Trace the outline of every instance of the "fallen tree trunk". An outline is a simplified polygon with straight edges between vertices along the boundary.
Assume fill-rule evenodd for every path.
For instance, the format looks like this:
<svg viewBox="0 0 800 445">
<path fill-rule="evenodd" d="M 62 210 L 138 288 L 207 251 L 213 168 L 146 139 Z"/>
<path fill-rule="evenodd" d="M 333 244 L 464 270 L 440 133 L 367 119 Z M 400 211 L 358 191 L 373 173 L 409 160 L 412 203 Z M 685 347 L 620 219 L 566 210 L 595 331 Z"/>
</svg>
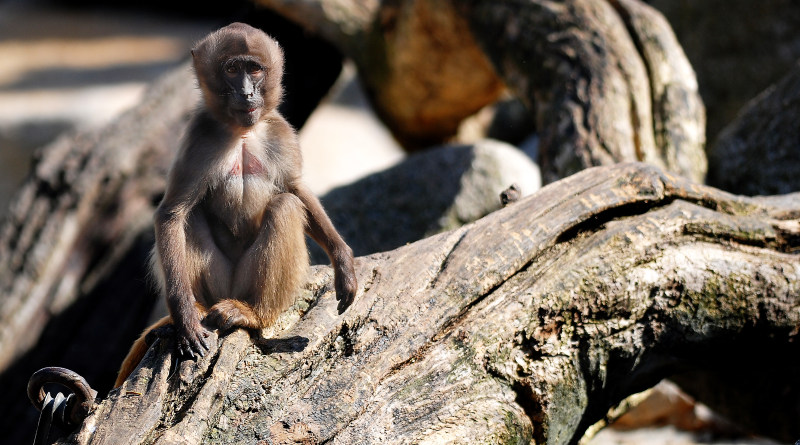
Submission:
<svg viewBox="0 0 800 445">
<path fill-rule="evenodd" d="M 63 136 L 40 151 L 28 178 L 18 191 L 9 213 L 0 226 L 0 293 L 0 375 L 34 347 L 50 319 L 69 309 L 80 297 L 95 291 L 98 284 L 130 251 L 142 233 L 152 228 L 152 211 L 163 193 L 165 175 L 190 112 L 200 95 L 191 80 L 188 62 L 154 84 L 139 105 L 101 129 Z M 135 298 L 126 305 L 115 302 L 113 306 L 135 313 L 140 302 Z M 144 280 L 129 281 L 125 286 L 137 288 L 136 297 L 146 291 Z M 120 321 L 116 312 L 107 318 Z M 87 319 L 85 310 L 79 318 Z M 121 286 L 116 292 L 125 293 Z"/>
<path fill-rule="evenodd" d="M 360 291 L 353 306 L 340 318 L 336 312 L 329 267 L 316 267 L 300 300 L 275 326 L 253 341 L 241 330 L 227 336 L 200 362 L 183 362 L 173 374 L 171 348 L 159 340 L 132 377 L 97 406 L 73 439 L 80 443 L 308 443 L 575 443 L 619 401 L 682 369 L 726 367 L 730 373 L 780 365 L 785 370 L 800 370 L 798 343 L 800 320 L 800 195 L 748 199 L 694 184 L 639 163 L 589 169 L 548 186 L 532 196 L 469 225 L 388 252 L 357 258 Z M 747 415 L 769 419 L 772 434 L 787 441 L 800 436 L 796 413 L 747 407 Z M 780 358 L 762 351 L 782 351 Z"/>
</svg>

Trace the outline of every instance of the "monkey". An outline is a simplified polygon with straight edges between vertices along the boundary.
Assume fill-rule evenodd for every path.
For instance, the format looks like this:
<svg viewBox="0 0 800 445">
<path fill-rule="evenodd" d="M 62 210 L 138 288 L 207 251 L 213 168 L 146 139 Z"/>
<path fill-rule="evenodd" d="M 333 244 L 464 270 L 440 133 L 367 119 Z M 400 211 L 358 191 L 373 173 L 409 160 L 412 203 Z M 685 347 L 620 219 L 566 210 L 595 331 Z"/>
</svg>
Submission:
<svg viewBox="0 0 800 445">
<path fill-rule="evenodd" d="M 154 214 L 155 246 L 151 255 L 150 267 L 160 292 L 166 299 L 169 315 L 147 328 L 133 346 L 122 364 L 115 384 L 118 388 L 136 367 L 147 350 L 149 333 L 172 324 L 178 354 L 184 357 L 204 356 L 209 347 L 207 339 L 210 333 L 204 325 L 215 326 L 224 332 L 232 328 L 261 329 L 271 325 L 280 313 L 291 305 L 304 281 L 309 265 L 305 234 L 321 245 L 328 255 L 334 269 L 334 285 L 340 315 L 353 302 L 357 287 L 352 250 L 337 232 L 319 201 L 301 180 L 302 159 L 297 134 L 277 109 L 282 99 L 283 53 L 279 43 L 259 29 L 237 22 L 214 31 L 195 44 L 191 51 L 194 69 L 203 100 L 193 115 L 169 172 L 164 195 Z"/>
</svg>

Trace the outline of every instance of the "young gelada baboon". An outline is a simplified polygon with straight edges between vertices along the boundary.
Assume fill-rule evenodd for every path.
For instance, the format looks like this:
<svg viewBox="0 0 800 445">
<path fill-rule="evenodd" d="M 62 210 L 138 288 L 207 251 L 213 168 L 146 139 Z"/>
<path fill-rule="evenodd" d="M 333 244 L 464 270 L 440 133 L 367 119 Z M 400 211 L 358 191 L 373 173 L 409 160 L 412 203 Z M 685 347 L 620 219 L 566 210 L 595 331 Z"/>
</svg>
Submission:
<svg viewBox="0 0 800 445">
<path fill-rule="evenodd" d="M 166 298 L 170 315 L 148 328 L 132 348 L 121 367 L 115 386 L 120 386 L 137 365 L 147 349 L 145 335 L 152 330 L 170 324 L 174 325 L 178 352 L 189 357 L 205 354 L 209 332 L 200 322 L 225 330 L 235 327 L 258 329 L 268 326 L 293 302 L 306 275 L 309 263 L 304 234 L 309 235 L 327 251 L 335 271 L 335 288 L 341 314 L 352 301 L 357 288 L 352 251 L 337 232 L 317 199 L 301 181 L 301 155 L 295 131 L 277 111 L 282 95 L 283 54 L 278 44 L 262 31 L 242 23 L 233 23 L 205 37 L 192 50 L 194 66 L 204 102 L 193 118 L 170 172 L 164 197 L 155 214 L 156 245 L 152 257 L 152 272 Z"/>
</svg>

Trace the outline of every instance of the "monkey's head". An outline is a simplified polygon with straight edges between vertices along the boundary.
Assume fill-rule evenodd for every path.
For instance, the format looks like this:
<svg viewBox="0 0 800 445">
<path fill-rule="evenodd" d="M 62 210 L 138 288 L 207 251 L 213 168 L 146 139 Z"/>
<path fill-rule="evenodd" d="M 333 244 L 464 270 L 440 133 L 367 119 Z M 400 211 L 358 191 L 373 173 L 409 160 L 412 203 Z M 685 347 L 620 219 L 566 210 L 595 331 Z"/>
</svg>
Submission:
<svg viewBox="0 0 800 445">
<path fill-rule="evenodd" d="M 194 67 L 208 111 L 222 122 L 239 127 L 249 127 L 254 125 L 266 114 L 276 109 L 280 103 L 282 94 L 283 54 L 277 42 L 262 31 L 242 23 L 233 23 L 210 34 L 196 44 L 192 51 Z"/>
</svg>

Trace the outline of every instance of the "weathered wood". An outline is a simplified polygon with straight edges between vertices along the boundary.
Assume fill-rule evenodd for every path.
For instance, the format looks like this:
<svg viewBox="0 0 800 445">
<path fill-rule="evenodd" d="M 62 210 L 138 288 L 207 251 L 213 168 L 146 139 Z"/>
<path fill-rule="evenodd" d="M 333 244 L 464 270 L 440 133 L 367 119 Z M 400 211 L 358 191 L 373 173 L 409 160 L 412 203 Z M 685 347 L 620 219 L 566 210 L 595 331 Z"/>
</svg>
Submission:
<svg viewBox="0 0 800 445">
<path fill-rule="evenodd" d="M 169 379 L 170 391 L 142 388 L 141 395 L 115 391 L 101 404 L 80 435 L 83 443 L 94 443 L 88 427 L 128 421 L 128 411 L 112 406 L 128 396 L 161 406 L 162 422 L 146 425 L 149 443 L 172 443 L 192 425 L 191 434 L 202 443 L 251 443 L 288 440 L 305 443 L 546 443 L 575 443 L 589 426 L 603 419 L 608 409 L 633 392 L 643 390 L 681 367 L 705 368 L 720 360 L 731 363 L 730 349 L 745 357 L 761 348 L 777 348 L 785 352 L 781 366 L 800 368 L 797 351 L 800 320 L 800 195 L 760 199 L 740 197 L 695 184 L 641 163 L 590 169 L 553 184 L 470 225 L 388 252 L 357 258 L 357 272 L 362 287 L 353 306 L 341 317 L 336 314 L 329 268 L 317 266 L 300 301 L 256 344 L 240 333 L 223 338 L 221 350 L 243 351 L 243 359 L 206 357 L 198 364 L 184 362 L 180 375 Z M 139 372 L 164 367 L 170 356 L 152 354 Z M 769 412 L 774 423 L 797 420 L 791 413 Z M 773 365 L 736 360 L 741 369 Z M 794 422 L 790 434 L 800 434 Z"/>
<path fill-rule="evenodd" d="M 23 388 L 31 374 L 43 366 L 63 366 L 78 372 L 95 388 L 105 392 L 122 356 L 121 345 L 130 344 L 148 318 L 156 297 L 148 292 L 145 268 L 148 248 L 152 243 L 152 212 L 163 192 L 164 180 L 172 155 L 199 94 L 186 63 L 153 84 L 138 105 L 104 127 L 67 134 L 38 152 L 29 176 L 16 194 L 9 212 L 0 226 L 0 330 L 0 386 L 6 388 L 0 412 L 0 423 L 5 439 L 13 443 L 30 443 L 33 439 L 37 413 L 26 405 Z"/>
<path fill-rule="evenodd" d="M 707 138 L 710 142 L 716 139 L 723 128 L 736 118 L 740 111 L 749 101 L 771 85 L 779 81 L 800 60 L 800 34 L 794 31 L 800 27 L 800 3 L 793 0 L 762 0 L 755 7 L 750 0 L 713 0 L 695 1 L 649 0 L 648 3 L 663 13 L 670 22 L 696 73 L 708 117 Z"/>
<path fill-rule="evenodd" d="M 491 58 L 499 74 L 510 88 L 536 112 L 538 129 L 541 138 L 540 161 L 545 182 L 550 182 L 590 166 L 629 161 L 645 161 L 702 183 L 705 173 L 705 114 L 693 71 L 668 24 L 659 13 L 638 0 L 583 0 L 564 2 L 517 0 L 498 2 L 472 0 L 458 3 L 473 28 L 473 34 Z"/>
<path fill-rule="evenodd" d="M 705 175 L 705 114 L 693 70 L 665 19 L 656 10 L 637 0 L 548 2 L 523 0 L 495 1 L 473 0 L 464 2 L 408 0 L 381 2 L 351 0 L 257 0 L 336 44 L 344 53 L 355 60 L 378 113 L 408 149 L 423 148 L 453 135 L 460 121 L 497 98 L 500 83 L 475 42 L 479 43 L 505 84 L 535 112 L 542 142 L 539 156 L 547 183 L 593 165 L 630 161 L 644 161 L 684 175 L 701 183 Z"/>
<path fill-rule="evenodd" d="M 18 192 L 0 231 L 0 294 L 0 372 L 35 343 L 51 315 L 61 313 L 81 295 L 86 295 L 131 246 L 139 235 L 151 226 L 152 209 L 163 190 L 164 178 L 174 149 L 185 125 L 186 116 L 199 97 L 186 64 L 154 85 L 141 104 L 101 130 L 66 135 L 44 149 L 38 154 L 30 177 Z"/>
<path fill-rule="evenodd" d="M 590 171 L 558 183 L 471 226 L 392 251 L 358 259 L 363 290 L 357 303 L 341 318 L 335 313 L 328 268 L 317 268 L 297 306 L 254 346 L 242 332 L 225 337 L 219 350 L 199 363 L 185 363 L 174 378 L 168 354 L 153 354 L 125 392 L 113 392 L 87 422 L 80 441 L 170 443 L 184 437 L 216 443 L 252 443 L 258 440 L 323 442 L 528 441 L 573 442 L 621 398 L 684 366 L 708 369 L 721 364 L 732 380 L 771 367 L 783 383 L 797 378 L 798 274 L 798 196 L 752 199 L 730 196 L 639 165 Z M 376 86 L 388 78 L 400 85 L 384 102 L 384 107 L 432 110 L 410 91 L 438 92 L 443 79 L 404 77 L 405 69 L 464 74 L 494 94 L 498 79 L 471 39 L 478 39 L 493 57 L 504 80 L 536 110 L 553 166 L 552 179 L 590 165 L 628 159 L 646 160 L 692 177 L 704 163 L 692 150 L 702 138 L 702 108 L 678 47 L 659 17 L 640 3 L 627 0 L 558 2 L 460 2 L 308 0 L 283 3 L 317 8 L 369 63 Z M 0 232 L 0 287 L 0 320 L 0 369 L 30 346 L 52 313 L 74 318 L 70 330 L 49 332 L 55 338 L 82 329 L 111 348 L 127 346 L 92 326 L 82 326 L 85 306 L 69 302 L 95 289 L 119 258 L 142 246 L 168 163 L 164 150 L 175 146 L 184 116 L 196 94 L 187 70 L 125 117 L 100 132 L 83 133 L 48 147 Z M 754 405 L 747 413 L 762 432 L 793 440 L 798 435 L 794 411 Z M 463 114 L 491 98 L 481 92 L 475 102 L 450 101 L 448 106 Z M 116 287 L 144 288 L 144 279 L 118 273 Z M 358 6 L 368 19 L 359 32 L 346 5 Z M 474 37 L 460 42 L 448 33 L 466 30 L 468 17 Z M 106 291 L 105 304 L 119 307 L 119 293 Z M 418 41 L 407 43 L 410 31 L 428 33 Z M 5 425 L 19 422 L 14 414 L 5 414 Z M 677 62 L 666 68 L 657 62 L 663 57 Z M 742 387 L 746 396 L 763 386 Z M 423 58 L 429 44 L 437 55 Z M 19 407 L 7 402 L 6 413 Z"/>
</svg>

